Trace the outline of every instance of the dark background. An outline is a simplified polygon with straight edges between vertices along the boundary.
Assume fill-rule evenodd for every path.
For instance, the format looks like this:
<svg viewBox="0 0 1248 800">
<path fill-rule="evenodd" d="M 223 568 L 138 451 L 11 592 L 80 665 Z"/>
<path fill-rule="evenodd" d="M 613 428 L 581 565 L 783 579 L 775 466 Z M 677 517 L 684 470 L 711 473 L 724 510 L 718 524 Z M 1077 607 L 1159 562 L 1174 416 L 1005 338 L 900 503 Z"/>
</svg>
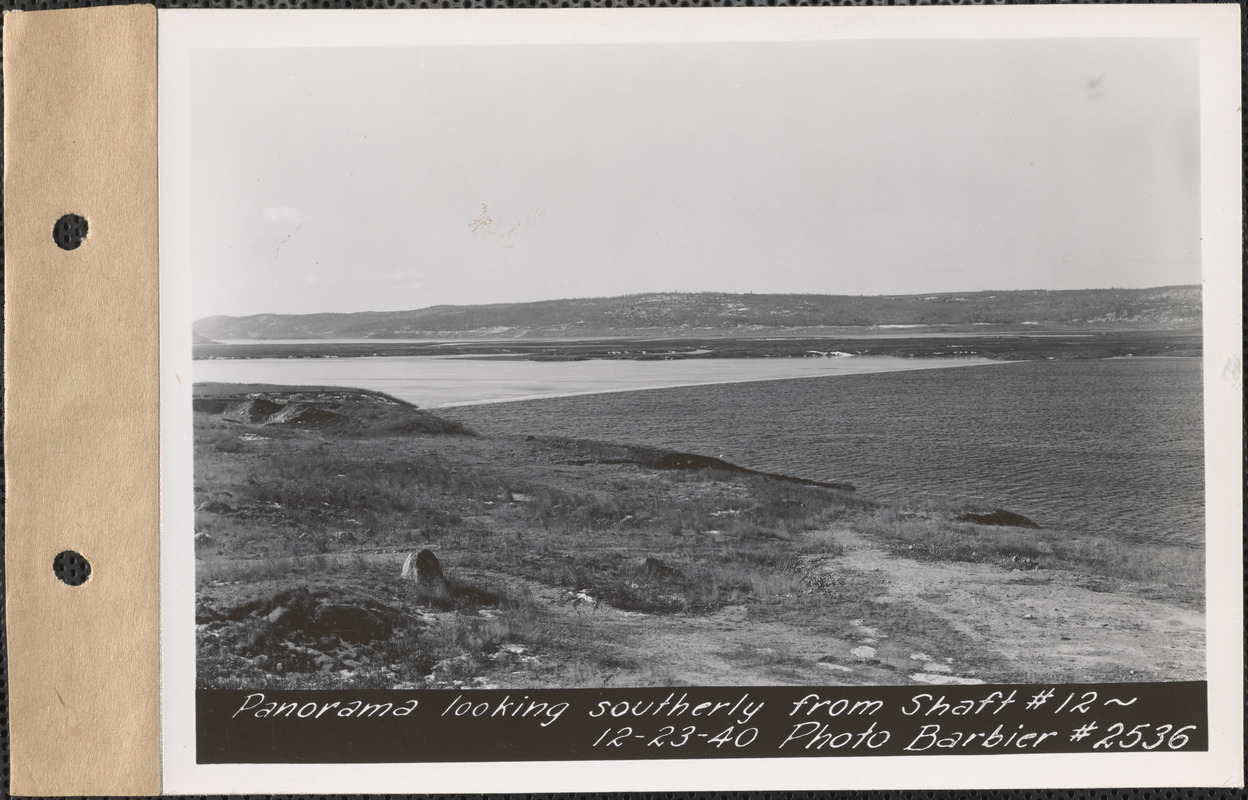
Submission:
<svg viewBox="0 0 1248 800">
<path fill-rule="evenodd" d="M 825 689 L 810 686 L 370 691 L 293 691 L 199 690 L 196 694 L 197 762 L 204 763 L 367 763 L 725 758 L 979 755 L 1114 752 L 1147 744 L 1164 753 L 1176 731 L 1192 725 L 1188 741 L 1173 749 L 1208 750 L 1207 683 L 1195 682 L 1033 685 L 852 686 Z M 419 704 L 411 715 L 338 716 L 336 708 L 319 717 L 316 712 L 337 701 L 401 706 L 415 699 Z M 981 734 L 966 748 L 940 749 L 933 740 L 957 734 Z M 1004 745 L 1012 733 L 1058 733 L 1028 744 L 1025 750 Z M 531 703 L 568 706 L 557 718 L 523 714 Z M 694 716 L 695 707 L 724 702 L 723 715 Z M 996 698 L 979 712 L 952 714 L 959 705 Z M 846 704 L 836 715 L 811 706 L 819 699 Z M 481 717 L 445 712 L 453 707 L 462 711 L 465 703 L 483 709 Z M 824 741 L 843 736 L 840 747 L 813 745 L 818 732 L 826 732 Z M 258 716 L 268 703 L 290 705 L 286 713 Z M 754 716 L 731 715 L 727 709 L 756 703 Z M 860 702 L 880 702 L 879 709 L 855 713 L 847 709 Z M 1075 741 L 1068 734 L 1093 724 L 1093 735 Z M 1000 737 L 991 749 L 981 745 L 995 730 Z M 622 702 L 647 710 L 640 716 L 625 711 Z M 1145 739 L 1124 733 L 1143 725 Z M 927 749 L 905 752 L 911 742 L 929 745 Z M 310 712 L 303 719 L 292 713 L 298 704 Z M 619 707 L 621 717 L 602 712 Z"/>
</svg>

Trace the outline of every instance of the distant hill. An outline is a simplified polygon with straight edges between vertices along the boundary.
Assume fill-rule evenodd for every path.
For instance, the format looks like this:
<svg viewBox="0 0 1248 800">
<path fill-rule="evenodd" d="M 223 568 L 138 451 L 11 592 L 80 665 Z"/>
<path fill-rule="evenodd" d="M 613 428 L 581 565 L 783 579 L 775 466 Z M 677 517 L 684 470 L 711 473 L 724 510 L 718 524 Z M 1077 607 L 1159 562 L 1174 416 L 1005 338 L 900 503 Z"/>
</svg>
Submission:
<svg viewBox="0 0 1248 800">
<path fill-rule="evenodd" d="M 661 331 L 671 334 L 748 334 L 752 331 L 880 326 L 947 326 L 994 325 L 1112 328 L 1187 328 L 1200 326 L 1202 297 L 1198 285 L 1141 289 L 990 291 L 910 295 L 860 296 L 797 294 L 658 293 L 611 297 L 468 306 L 436 306 L 410 311 L 303 314 L 299 315 L 263 314 L 243 317 L 213 316 L 196 321 L 195 336 L 213 339 L 413 338 L 447 336 L 497 337 L 611 335 L 645 334 Z"/>
</svg>

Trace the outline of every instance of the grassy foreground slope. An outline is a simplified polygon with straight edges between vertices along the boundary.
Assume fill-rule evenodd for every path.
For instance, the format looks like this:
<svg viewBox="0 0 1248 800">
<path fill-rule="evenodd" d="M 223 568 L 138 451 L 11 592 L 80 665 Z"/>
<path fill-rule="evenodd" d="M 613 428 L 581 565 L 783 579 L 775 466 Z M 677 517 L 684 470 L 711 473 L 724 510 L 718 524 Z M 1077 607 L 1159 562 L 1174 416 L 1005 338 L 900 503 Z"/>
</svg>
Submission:
<svg viewBox="0 0 1248 800">
<path fill-rule="evenodd" d="M 616 444 L 525 436 L 485 437 L 380 393 L 312 387 L 218 386 L 195 387 L 196 603 L 199 684 L 204 687 L 377 688 L 516 686 L 856 684 L 1195 678 L 1203 675 L 1203 570 L 1199 552 L 1182 548 L 1144 547 L 1032 528 L 975 524 L 994 509 L 881 507 L 844 486 L 806 484 L 691 455 Z M 433 598 L 399 575 L 407 554 L 427 548 L 437 555 L 448 582 L 449 596 Z"/>
</svg>

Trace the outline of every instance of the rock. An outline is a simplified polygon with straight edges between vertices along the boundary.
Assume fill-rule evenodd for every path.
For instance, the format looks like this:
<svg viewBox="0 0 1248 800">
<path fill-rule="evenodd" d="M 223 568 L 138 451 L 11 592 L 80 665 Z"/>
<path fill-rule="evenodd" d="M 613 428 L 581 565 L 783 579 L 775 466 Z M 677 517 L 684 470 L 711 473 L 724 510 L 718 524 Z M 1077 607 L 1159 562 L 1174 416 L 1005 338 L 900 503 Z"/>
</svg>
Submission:
<svg viewBox="0 0 1248 800">
<path fill-rule="evenodd" d="M 908 677 L 916 682 L 933 685 L 979 685 L 985 682 L 980 679 L 930 673 L 914 673 Z"/>
<path fill-rule="evenodd" d="M 427 578 L 431 576 L 444 577 L 440 564 L 432 551 L 426 548 L 416 552 L 409 553 L 402 566 L 401 577 L 407 580 L 417 581 L 423 577 Z"/>
<path fill-rule="evenodd" d="M 641 560 L 639 573 L 642 577 L 648 580 L 661 580 L 675 577 L 679 577 L 682 573 L 677 569 L 671 567 L 659 559 L 652 557 L 646 557 Z"/>
<path fill-rule="evenodd" d="M 875 648 L 864 645 L 852 649 L 850 652 L 856 657 L 862 659 L 867 659 L 874 658 L 877 652 Z"/>
<path fill-rule="evenodd" d="M 359 643 L 388 638 L 392 632 L 392 625 L 380 616 L 365 608 L 351 605 L 336 605 L 326 604 L 318 607 L 306 627 L 307 632 L 315 636 L 331 636 L 346 642 L 354 642 Z"/>
<path fill-rule="evenodd" d="M 958 521 L 984 525 L 1018 527 L 1038 529 L 1041 527 L 1023 515 L 999 508 L 990 511 L 974 510 L 964 510 L 958 513 L 956 517 Z"/>
<path fill-rule="evenodd" d="M 442 606 L 450 606 L 450 588 L 437 558 L 431 550 L 423 549 L 418 552 L 409 553 L 402 567 L 401 578 L 414 583 L 417 593 L 421 598 Z"/>
<path fill-rule="evenodd" d="M 266 620 L 272 625 L 272 629 L 277 632 L 304 628 L 317 609 L 317 601 L 307 589 L 298 588 L 275 594 L 267 604 L 268 610 L 264 615 Z M 263 607 L 257 610 L 263 611 Z"/>
<path fill-rule="evenodd" d="M 583 590 L 578 589 L 564 592 L 562 599 L 566 602 L 570 602 L 574 608 L 584 605 L 595 610 L 598 608 L 599 600 L 593 597 Z"/>
</svg>

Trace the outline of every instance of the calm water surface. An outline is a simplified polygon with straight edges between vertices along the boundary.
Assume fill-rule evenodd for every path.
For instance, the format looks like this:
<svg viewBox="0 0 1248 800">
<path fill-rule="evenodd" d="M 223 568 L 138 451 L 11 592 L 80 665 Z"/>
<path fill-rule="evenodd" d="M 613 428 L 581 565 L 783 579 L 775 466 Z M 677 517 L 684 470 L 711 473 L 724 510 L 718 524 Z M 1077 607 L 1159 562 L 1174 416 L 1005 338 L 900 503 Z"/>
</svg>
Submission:
<svg viewBox="0 0 1248 800">
<path fill-rule="evenodd" d="M 194 381 L 344 386 L 380 390 L 427 408 L 466 404 L 669 387 L 955 367 L 993 363 L 983 358 L 913 359 L 880 356 L 765 359 L 740 358 L 659 360 L 599 360 L 544 362 L 513 358 L 425 356 L 342 358 L 280 358 L 200 360 L 193 362 Z"/>
<path fill-rule="evenodd" d="M 1048 528 L 1109 533 L 1129 540 L 1200 544 L 1204 540 L 1201 360 L 1197 359 L 1123 359 L 1013 363 L 952 369 L 681 388 L 447 409 L 444 413 L 483 433 L 555 434 L 631 443 L 645 443 L 721 457 L 744 466 L 822 480 L 850 480 L 863 496 L 904 501 L 920 497 L 985 503 L 1022 513 Z"/>
</svg>

